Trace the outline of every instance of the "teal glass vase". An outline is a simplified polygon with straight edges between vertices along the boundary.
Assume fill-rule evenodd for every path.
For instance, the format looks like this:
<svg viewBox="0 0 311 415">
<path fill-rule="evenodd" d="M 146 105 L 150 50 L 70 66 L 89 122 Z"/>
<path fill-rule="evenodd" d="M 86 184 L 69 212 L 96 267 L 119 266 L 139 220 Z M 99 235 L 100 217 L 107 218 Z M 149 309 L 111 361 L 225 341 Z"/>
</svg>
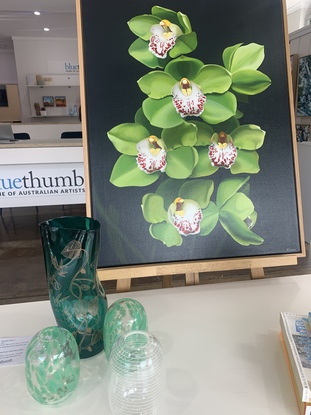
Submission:
<svg viewBox="0 0 311 415">
<path fill-rule="evenodd" d="M 79 383 L 80 369 L 80 361 L 78 347 L 74 337 L 68 330 L 57 326 L 53 326 L 44 328 L 33 337 L 27 347 L 25 357 L 25 371 L 28 390 L 32 397 L 41 404 L 50 405 L 61 403 L 73 393 Z"/>
<path fill-rule="evenodd" d="M 124 298 L 119 300 L 118 300 L 111 304 L 107 311 L 104 323 L 104 343 L 107 360 L 109 360 L 112 347 L 114 343 L 120 335 L 132 330 L 137 330 L 148 331 L 148 324 L 146 312 L 142 304 L 136 300 L 128 298 Z"/>
<path fill-rule="evenodd" d="M 69 330 L 75 337 L 79 350 L 80 358 L 86 358 L 97 354 L 103 350 L 103 328 L 105 315 L 108 307 L 106 295 L 97 275 L 97 267 L 100 242 L 100 223 L 92 218 L 76 216 L 68 216 L 51 219 L 39 224 L 43 250 L 46 274 L 48 285 L 50 302 L 56 321 L 59 326 Z"/>
</svg>

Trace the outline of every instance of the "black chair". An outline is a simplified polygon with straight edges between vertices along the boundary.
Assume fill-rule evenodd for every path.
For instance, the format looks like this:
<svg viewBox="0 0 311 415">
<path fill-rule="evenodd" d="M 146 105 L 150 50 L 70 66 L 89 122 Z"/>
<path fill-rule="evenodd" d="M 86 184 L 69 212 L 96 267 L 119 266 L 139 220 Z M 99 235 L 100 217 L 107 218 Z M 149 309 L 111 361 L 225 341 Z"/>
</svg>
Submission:
<svg viewBox="0 0 311 415">
<path fill-rule="evenodd" d="M 23 133 L 13 133 L 15 139 L 18 140 L 23 140 L 30 139 L 30 135 L 27 133 L 21 132 Z"/>
<path fill-rule="evenodd" d="M 65 132 L 61 133 L 61 139 L 71 139 L 69 138 L 75 139 L 82 138 L 82 131 L 68 131 L 70 132 Z"/>
</svg>

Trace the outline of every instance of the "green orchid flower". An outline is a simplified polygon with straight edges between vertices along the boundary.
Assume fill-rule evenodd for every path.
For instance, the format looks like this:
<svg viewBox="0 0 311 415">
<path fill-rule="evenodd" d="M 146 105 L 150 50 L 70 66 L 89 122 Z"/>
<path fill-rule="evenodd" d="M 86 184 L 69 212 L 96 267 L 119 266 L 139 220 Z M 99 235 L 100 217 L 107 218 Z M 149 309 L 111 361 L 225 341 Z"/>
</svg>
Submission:
<svg viewBox="0 0 311 415">
<path fill-rule="evenodd" d="M 182 245 L 184 237 L 191 235 L 206 236 L 210 234 L 219 222 L 226 232 L 239 244 L 245 246 L 262 244 L 265 240 L 251 230 L 255 225 L 257 218 L 257 214 L 251 201 L 248 196 L 249 190 L 248 178 L 227 179 L 221 182 L 218 188 L 216 196 L 216 202 L 210 201 L 214 190 L 214 181 L 199 179 L 181 182 L 169 179 L 160 185 L 155 193 L 147 193 L 142 200 L 142 212 L 145 220 L 150 223 L 149 232 L 152 237 L 160 241 L 169 247 Z"/>
<path fill-rule="evenodd" d="M 247 173 L 254 174 L 259 171 L 259 157 L 256 150 L 263 145 L 265 133 L 260 127 L 251 124 L 239 126 L 229 134 L 223 132 L 215 133 L 211 126 L 199 121 L 188 122 L 184 121 L 180 126 L 161 130 L 153 128 L 140 110 L 136 114 L 135 123 L 126 123 L 118 125 L 108 132 L 108 137 L 116 149 L 122 154 L 115 163 L 110 179 L 111 183 L 118 187 L 137 186 L 147 186 L 158 180 L 163 173 L 174 179 L 198 178 L 212 175 L 220 168 L 230 169 L 231 174 Z"/>
<path fill-rule="evenodd" d="M 160 185 L 155 193 L 149 193 L 145 195 L 142 200 L 142 210 L 145 220 L 151 224 L 149 228 L 150 235 L 155 239 L 162 241 L 167 247 L 180 246 L 183 242 L 183 236 L 186 237 L 193 235 L 208 235 L 216 225 L 218 220 L 218 213 L 213 212 L 213 207 L 209 207 L 210 199 L 214 189 L 213 181 L 209 180 L 194 180 L 181 182 L 180 180 L 168 179 Z"/>
<path fill-rule="evenodd" d="M 129 54 L 137 60 L 151 68 L 164 67 L 170 59 L 173 59 L 181 55 L 190 53 L 197 48 L 197 36 L 192 30 L 190 22 L 188 18 L 185 14 L 158 6 L 154 6 L 151 10 L 151 14 L 146 14 L 134 17 L 127 23 L 130 29 L 138 38 L 131 45 L 129 49 Z"/>
<path fill-rule="evenodd" d="M 142 107 L 144 114 L 149 121 L 151 125 L 162 128 L 170 128 L 182 124 L 184 119 L 189 116 L 194 117 L 199 117 L 204 121 L 210 124 L 217 124 L 230 118 L 236 114 L 237 106 L 237 101 L 235 95 L 228 91 L 232 83 L 231 75 L 228 70 L 221 66 L 212 64 L 206 65 L 200 60 L 188 57 L 182 56 L 167 64 L 164 71 L 157 70 L 149 73 L 138 80 L 138 84 L 140 88 L 148 97 L 143 103 Z"/>
<path fill-rule="evenodd" d="M 201 139 L 196 143 L 196 147 L 198 154 L 198 162 L 192 173 L 191 178 L 195 178 L 207 176 L 214 174 L 220 168 L 230 169 L 231 174 L 238 174 L 242 173 L 255 174 L 260 171 L 258 149 L 264 144 L 265 132 L 259 126 L 252 124 L 241 125 L 236 128 L 230 133 L 222 131 L 218 133 L 207 131 L 205 126 L 198 122 L 195 122 Z"/>
</svg>

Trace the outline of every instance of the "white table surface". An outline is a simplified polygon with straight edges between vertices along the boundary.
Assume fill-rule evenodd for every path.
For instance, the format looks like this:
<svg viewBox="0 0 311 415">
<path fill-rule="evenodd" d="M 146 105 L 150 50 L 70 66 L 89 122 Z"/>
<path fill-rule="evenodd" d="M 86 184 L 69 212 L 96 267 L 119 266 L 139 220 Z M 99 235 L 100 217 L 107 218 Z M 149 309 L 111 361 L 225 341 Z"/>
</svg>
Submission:
<svg viewBox="0 0 311 415">
<path fill-rule="evenodd" d="M 150 332 L 160 340 L 164 351 L 167 377 L 166 415 L 299 415 L 280 342 L 279 311 L 288 311 L 307 314 L 311 307 L 311 275 L 195 286 L 108 295 L 109 306 L 118 298 L 131 297 L 141 302 L 146 309 Z M 52 414 L 63 415 L 111 414 L 107 397 L 106 359 L 103 352 L 97 356 L 81 361 L 81 373 L 79 387 L 69 399 L 56 407 L 40 405 L 28 394 L 24 372 L 24 364 L 0 368 L 0 413 L 7 415 L 39 415 Z M 56 324 L 48 301 L 0 306 L 0 337 L 7 337 L 32 335 L 43 327 Z"/>
</svg>

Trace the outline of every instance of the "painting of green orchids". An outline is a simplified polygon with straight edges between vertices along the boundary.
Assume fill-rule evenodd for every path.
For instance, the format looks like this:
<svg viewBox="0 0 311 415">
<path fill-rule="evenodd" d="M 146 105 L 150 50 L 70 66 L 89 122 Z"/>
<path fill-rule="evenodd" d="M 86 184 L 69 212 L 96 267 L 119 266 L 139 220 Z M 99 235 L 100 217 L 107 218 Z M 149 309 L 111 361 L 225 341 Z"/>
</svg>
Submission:
<svg viewBox="0 0 311 415">
<path fill-rule="evenodd" d="M 188 57 L 185 53 L 194 52 L 199 41 L 186 14 L 159 6 L 153 6 L 150 13 L 133 17 L 128 23 L 129 29 L 138 37 L 129 48 L 129 54 L 146 67 L 147 73 L 137 80 L 138 87 L 146 96 L 132 123 L 120 123 L 106 133 L 120 155 L 113 168 L 110 179 L 111 183 L 120 188 L 135 186 L 145 187 L 147 192 L 142 199 L 142 212 L 146 222 L 152 222 L 149 231 L 151 237 L 160 241 L 168 247 L 181 245 L 184 237 L 196 235 L 207 237 L 218 222 L 234 240 L 241 245 L 260 245 L 265 241 L 251 230 L 254 224 L 252 218 L 255 214 L 254 207 L 250 199 L 234 194 L 234 201 L 237 196 L 238 203 L 228 202 L 222 207 L 207 199 L 200 203 L 201 196 L 212 181 L 205 178 L 217 174 L 219 169 L 225 169 L 234 176 L 243 173 L 256 174 L 260 172 L 258 150 L 264 143 L 265 132 L 256 124 L 241 124 L 242 115 L 238 110 L 238 100 L 236 94 L 250 96 L 262 93 L 270 86 L 272 80 L 258 69 L 264 59 L 264 46 L 254 43 L 246 44 L 240 43 L 226 48 L 222 53 L 223 65 L 204 63 L 200 58 Z M 181 187 L 183 194 L 185 186 L 191 194 L 187 198 L 171 192 L 166 201 L 169 205 L 168 209 L 164 209 L 165 200 L 157 193 L 148 193 L 148 186 L 158 181 L 162 181 L 159 188 L 170 178 L 176 180 L 188 179 Z M 224 179 L 219 185 L 216 197 L 219 201 L 222 188 L 234 187 L 235 180 Z M 235 124 L 236 128 L 230 131 L 230 125 Z M 227 127 L 218 126 L 228 121 Z M 246 205 L 241 210 L 240 204 Z"/>
<path fill-rule="evenodd" d="M 297 205 L 287 78 L 285 40 L 282 34 L 283 5 L 281 0 L 262 0 L 255 13 L 247 0 L 223 1 L 215 0 L 190 2 L 167 0 L 157 3 L 147 0 L 139 4 L 121 2 L 121 7 L 102 6 L 99 0 L 91 7 L 86 1 L 81 0 L 85 50 L 87 115 L 89 141 L 92 214 L 103 222 L 104 241 L 99 261 L 106 266 L 277 254 L 301 251 Z M 92 52 L 95 33 L 102 51 L 94 56 Z M 260 25 L 264 18 L 265 30 Z"/>
</svg>

